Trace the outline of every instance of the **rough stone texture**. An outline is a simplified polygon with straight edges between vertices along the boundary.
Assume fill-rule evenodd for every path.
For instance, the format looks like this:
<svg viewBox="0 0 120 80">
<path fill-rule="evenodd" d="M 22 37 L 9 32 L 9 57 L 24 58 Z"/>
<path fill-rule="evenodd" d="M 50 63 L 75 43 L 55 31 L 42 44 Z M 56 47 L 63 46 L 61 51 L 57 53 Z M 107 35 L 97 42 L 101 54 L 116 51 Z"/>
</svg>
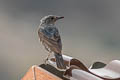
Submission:
<svg viewBox="0 0 120 80">
<path fill-rule="evenodd" d="M 63 80 L 58 77 L 54 75 L 40 67 L 36 66 L 32 66 L 24 76 L 21 80 Z"/>
<path fill-rule="evenodd" d="M 31 67 L 21 80 L 34 80 L 32 69 Z"/>
</svg>

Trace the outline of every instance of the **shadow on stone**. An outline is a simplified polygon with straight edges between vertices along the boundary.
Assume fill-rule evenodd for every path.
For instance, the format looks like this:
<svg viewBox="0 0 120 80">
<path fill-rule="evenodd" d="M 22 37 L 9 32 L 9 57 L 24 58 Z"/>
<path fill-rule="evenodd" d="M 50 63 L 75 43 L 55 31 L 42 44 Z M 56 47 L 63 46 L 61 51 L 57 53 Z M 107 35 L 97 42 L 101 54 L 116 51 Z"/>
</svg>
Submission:
<svg viewBox="0 0 120 80">
<path fill-rule="evenodd" d="M 97 69 L 102 68 L 106 66 L 106 64 L 101 62 L 95 62 L 95 64 L 94 62 L 92 66 L 91 64 L 91 69 Z"/>
<path fill-rule="evenodd" d="M 65 72 L 61 71 L 58 70 L 52 66 L 48 64 L 44 65 L 46 64 L 42 64 L 38 66 L 40 67 L 55 75 L 59 77 L 64 80 L 70 80 L 65 78 L 64 79 L 63 74 Z"/>
</svg>

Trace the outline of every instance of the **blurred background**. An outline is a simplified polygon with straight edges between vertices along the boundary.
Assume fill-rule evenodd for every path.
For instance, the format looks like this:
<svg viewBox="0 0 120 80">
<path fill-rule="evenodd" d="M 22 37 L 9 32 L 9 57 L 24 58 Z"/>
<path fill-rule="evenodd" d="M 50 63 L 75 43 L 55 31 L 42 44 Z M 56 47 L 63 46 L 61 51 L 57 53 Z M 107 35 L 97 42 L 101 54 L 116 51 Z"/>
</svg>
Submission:
<svg viewBox="0 0 120 80">
<path fill-rule="evenodd" d="M 37 31 L 40 21 L 41 18 L 47 15 L 51 14 L 55 15 L 64 16 L 65 18 L 61 20 L 59 20 L 56 24 L 60 32 L 62 40 L 63 46 L 63 54 L 69 55 L 79 59 L 80 60 L 88 67 L 94 62 L 97 61 L 101 61 L 107 63 L 112 60 L 116 59 L 120 59 L 120 5 L 120 1 L 118 0 L 0 0 L 0 76 L 1 80 L 20 80 L 30 67 L 35 64 L 39 65 L 39 64 L 43 63 L 43 59 L 47 56 L 47 52 L 44 48 L 39 42 Z"/>
</svg>

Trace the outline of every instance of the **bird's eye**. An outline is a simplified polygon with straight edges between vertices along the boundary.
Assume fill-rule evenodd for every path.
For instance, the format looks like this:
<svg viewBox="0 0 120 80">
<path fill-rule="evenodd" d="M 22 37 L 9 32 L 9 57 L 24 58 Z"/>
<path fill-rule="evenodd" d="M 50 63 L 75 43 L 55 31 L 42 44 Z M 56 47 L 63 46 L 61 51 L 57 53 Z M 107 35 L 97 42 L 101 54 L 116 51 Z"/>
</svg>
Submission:
<svg viewBox="0 0 120 80">
<path fill-rule="evenodd" d="M 53 18 L 55 17 L 51 17 L 51 20 L 55 19 Z"/>
</svg>

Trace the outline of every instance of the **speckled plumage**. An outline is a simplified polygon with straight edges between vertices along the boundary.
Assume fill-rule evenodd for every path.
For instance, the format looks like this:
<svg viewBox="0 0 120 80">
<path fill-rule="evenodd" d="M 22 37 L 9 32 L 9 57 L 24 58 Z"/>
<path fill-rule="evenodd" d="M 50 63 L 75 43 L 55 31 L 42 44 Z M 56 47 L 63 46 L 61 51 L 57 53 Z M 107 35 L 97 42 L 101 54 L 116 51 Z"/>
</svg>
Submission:
<svg viewBox="0 0 120 80">
<path fill-rule="evenodd" d="M 55 57 L 56 57 L 56 61 L 57 67 L 61 69 L 65 69 L 66 67 L 64 64 L 61 52 L 62 51 L 62 47 L 61 38 L 58 30 L 56 26 L 55 27 L 55 23 L 58 19 L 62 19 L 64 17 L 60 17 L 52 15 L 47 15 L 49 16 L 46 16 L 39 21 L 41 21 L 38 31 L 38 33 L 40 40 L 44 46 L 46 50 L 50 52 L 50 53 L 53 52 Z"/>
<path fill-rule="evenodd" d="M 39 28 L 38 33 L 38 34 L 40 38 L 41 43 L 42 42 L 45 47 L 45 49 L 49 51 L 50 52 L 61 53 L 62 47 L 61 39 L 59 33 L 58 29 L 56 27 L 52 26 L 53 27 L 43 27 L 45 28 L 41 27 Z"/>
</svg>

